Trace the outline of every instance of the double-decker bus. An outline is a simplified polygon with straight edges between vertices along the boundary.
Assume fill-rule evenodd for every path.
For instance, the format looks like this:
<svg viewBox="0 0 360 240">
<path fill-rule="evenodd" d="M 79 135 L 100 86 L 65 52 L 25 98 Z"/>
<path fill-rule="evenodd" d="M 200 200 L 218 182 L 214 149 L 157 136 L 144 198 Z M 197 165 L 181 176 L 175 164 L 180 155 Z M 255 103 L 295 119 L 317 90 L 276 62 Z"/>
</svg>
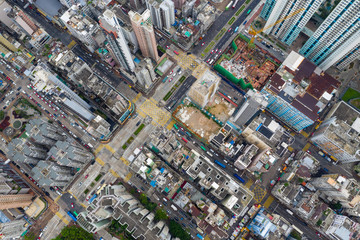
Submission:
<svg viewBox="0 0 360 240">
<path fill-rule="evenodd" d="M 221 167 L 225 169 L 226 167 L 226 165 L 222 163 L 217 160 L 214 161 L 214 162 Z"/>
<path fill-rule="evenodd" d="M 237 178 L 241 183 L 245 183 L 245 180 L 239 176 L 239 175 L 235 173 L 233 176 Z"/>
</svg>

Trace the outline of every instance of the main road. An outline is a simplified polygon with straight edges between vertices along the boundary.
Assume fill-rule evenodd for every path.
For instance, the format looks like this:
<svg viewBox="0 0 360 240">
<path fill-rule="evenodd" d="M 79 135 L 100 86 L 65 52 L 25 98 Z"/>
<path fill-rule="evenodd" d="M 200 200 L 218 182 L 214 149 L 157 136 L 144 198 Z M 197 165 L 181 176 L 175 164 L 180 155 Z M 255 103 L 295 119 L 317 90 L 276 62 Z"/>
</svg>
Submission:
<svg viewBox="0 0 360 240">
<path fill-rule="evenodd" d="M 223 27 L 226 27 L 226 25 L 233 15 L 236 19 L 237 16 L 235 14 L 240 7 L 244 4 L 245 0 L 240 0 L 234 9 L 230 8 L 229 10 L 223 12 L 216 20 L 211 27 L 207 30 L 206 34 L 202 40 L 201 41 L 201 42 L 205 42 L 204 46 L 201 46 L 201 44 L 199 44 L 193 48 L 192 53 L 196 55 L 200 54 L 206 47 L 214 38 Z M 259 0 L 253 0 L 248 6 L 245 11 L 244 9 L 237 20 L 233 23 L 231 27 L 234 29 L 242 23 L 248 15 L 245 13 L 250 9 L 254 9 L 254 7 L 261 1 Z M 219 42 L 216 46 L 220 49 L 218 46 L 225 44 L 225 43 L 228 39 L 232 35 L 233 31 L 230 32 L 230 34 L 227 30 L 226 32 Z"/>
<path fill-rule="evenodd" d="M 287 207 L 281 204 L 276 201 L 275 201 L 269 206 L 268 210 L 272 211 L 272 212 L 280 215 L 285 218 L 288 222 L 300 229 L 307 238 L 312 240 L 321 239 L 312 228 L 310 228 L 308 224 L 304 222 L 299 218 L 294 215 L 289 214 L 286 210 L 288 209 Z"/>
</svg>

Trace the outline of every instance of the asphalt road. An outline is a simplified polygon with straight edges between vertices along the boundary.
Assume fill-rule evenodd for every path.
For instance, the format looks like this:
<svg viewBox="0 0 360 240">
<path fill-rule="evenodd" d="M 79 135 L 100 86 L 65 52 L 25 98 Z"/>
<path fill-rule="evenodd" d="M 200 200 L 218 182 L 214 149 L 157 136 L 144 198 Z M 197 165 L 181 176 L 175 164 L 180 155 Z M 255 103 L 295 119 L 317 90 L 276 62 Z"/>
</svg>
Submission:
<svg viewBox="0 0 360 240">
<path fill-rule="evenodd" d="M 275 201 L 269 206 L 268 210 L 273 211 L 273 213 L 279 214 L 302 231 L 307 238 L 313 240 L 322 239 L 317 235 L 315 231 L 311 229 L 308 225 L 295 215 L 290 214 L 285 210 L 289 209 L 287 207 L 281 204 L 276 201 Z"/>
<path fill-rule="evenodd" d="M 230 38 L 233 38 L 238 34 L 233 31 L 237 28 L 235 27 L 241 26 L 245 20 L 248 16 L 247 11 L 250 9 L 254 9 L 256 6 L 260 1 L 261 0 L 253 0 L 242 12 L 238 18 L 234 22 L 231 26 L 231 31 L 227 30 L 223 36 L 217 43 L 213 48 L 214 49 L 222 49 L 225 44 Z M 214 59 L 214 61 L 221 55 L 219 54 L 213 53 L 215 54 L 209 54 L 209 56 L 204 60 Z M 236 6 L 240 6 L 243 4 L 239 4 Z M 207 44 L 206 43 L 204 47 L 206 47 Z"/>
<path fill-rule="evenodd" d="M 64 193 L 60 198 L 57 203 L 59 204 L 61 208 L 65 210 L 66 212 L 69 211 L 74 212 L 75 210 L 78 214 L 83 211 L 84 211 L 84 209 L 73 196 L 69 193 Z M 74 207 L 71 206 L 72 203 Z"/>
<path fill-rule="evenodd" d="M 207 31 L 204 37 L 201 41 L 202 42 L 200 43 L 205 42 L 204 46 L 200 46 L 202 45 L 200 44 L 193 48 L 192 53 L 196 55 L 201 53 L 206 47 L 213 39 L 218 33 L 237 11 L 240 7 L 244 4 L 245 0 L 240 0 L 236 6 L 235 9 L 230 8 L 229 10 L 223 12 L 220 16 L 216 18 L 216 20 L 213 24 Z M 253 0 L 253 2 L 248 6 L 255 6 L 261 1 L 259 0 Z M 244 18 L 243 16 L 246 12 L 245 10 L 241 13 L 244 13 L 239 17 L 245 19 L 246 15 Z"/>
<path fill-rule="evenodd" d="M 187 91 L 196 80 L 196 78 L 195 77 L 191 75 L 186 79 L 172 97 L 168 100 L 168 104 L 166 105 L 166 109 L 170 111 L 172 111 L 179 99 L 183 98 L 185 94 Z"/>
</svg>

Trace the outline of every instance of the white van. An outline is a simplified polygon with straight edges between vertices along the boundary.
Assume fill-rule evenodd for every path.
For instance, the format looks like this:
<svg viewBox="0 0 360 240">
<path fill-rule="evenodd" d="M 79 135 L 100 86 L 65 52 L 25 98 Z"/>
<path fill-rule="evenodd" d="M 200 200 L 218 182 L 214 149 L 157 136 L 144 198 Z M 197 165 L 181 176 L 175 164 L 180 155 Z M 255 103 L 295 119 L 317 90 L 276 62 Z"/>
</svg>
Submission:
<svg viewBox="0 0 360 240">
<path fill-rule="evenodd" d="M 171 208 L 175 211 L 177 211 L 178 210 L 172 203 Z"/>
</svg>

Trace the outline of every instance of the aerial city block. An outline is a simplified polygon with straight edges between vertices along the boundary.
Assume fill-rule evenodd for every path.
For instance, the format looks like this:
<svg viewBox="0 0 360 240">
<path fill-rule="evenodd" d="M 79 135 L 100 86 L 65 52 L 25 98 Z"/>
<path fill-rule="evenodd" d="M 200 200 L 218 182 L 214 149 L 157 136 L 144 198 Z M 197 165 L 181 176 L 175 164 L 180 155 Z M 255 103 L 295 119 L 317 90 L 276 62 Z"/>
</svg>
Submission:
<svg viewBox="0 0 360 240">
<path fill-rule="evenodd" d="M 0 1 L 0 240 L 320 240 L 360 240 L 360 0 L 9 0 Z"/>
</svg>

